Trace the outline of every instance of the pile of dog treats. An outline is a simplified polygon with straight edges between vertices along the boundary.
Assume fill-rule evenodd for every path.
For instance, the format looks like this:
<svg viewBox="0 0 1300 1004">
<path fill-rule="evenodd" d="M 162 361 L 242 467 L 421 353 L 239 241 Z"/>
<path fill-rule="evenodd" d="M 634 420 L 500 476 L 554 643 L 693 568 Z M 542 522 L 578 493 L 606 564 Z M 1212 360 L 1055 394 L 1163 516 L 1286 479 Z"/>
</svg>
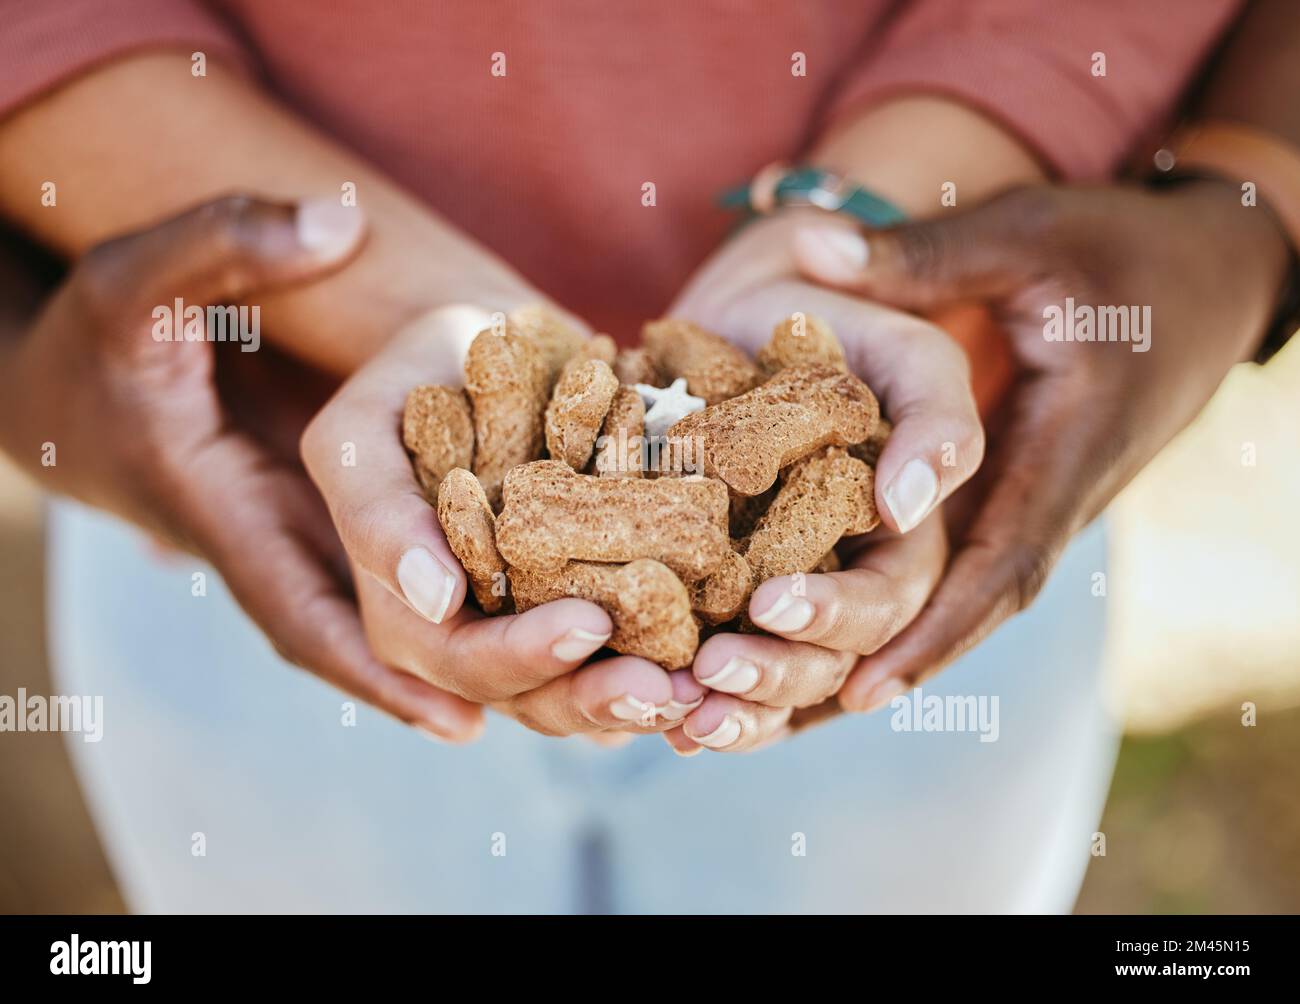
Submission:
<svg viewBox="0 0 1300 1004">
<path fill-rule="evenodd" d="M 782 321 L 755 360 L 714 333 L 672 318 L 645 324 L 642 348 L 620 350 L 606 334 L 587 338 L 539 308 L 519 312 L 475 337 L 466 357 L 464 388 L 417 386 L 406 400 L 402 434 L 416 472 L 484 613 L 519 612 L 564 596 L 590 600 L 608 611 L 614 627 L 608 647 L 676 669 L 691 664 L 703 630 L 753 630 L 745 611 L 753 588 L 770 577 L 838 568 L 834 547 L 843 535 L 866 533 L 879 523 L 874 501 L 874 463 L 889 429 L 869 388 L 847 370 L 841 346 L 825 323 L 799 314 Z"/>
</svg>

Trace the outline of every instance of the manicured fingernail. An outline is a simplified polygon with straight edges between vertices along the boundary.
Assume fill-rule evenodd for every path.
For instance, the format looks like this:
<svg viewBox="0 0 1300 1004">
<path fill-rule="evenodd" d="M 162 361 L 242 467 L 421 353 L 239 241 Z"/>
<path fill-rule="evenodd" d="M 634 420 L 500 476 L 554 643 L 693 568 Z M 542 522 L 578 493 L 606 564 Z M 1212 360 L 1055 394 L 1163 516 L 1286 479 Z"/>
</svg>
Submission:
<svg viewBox="0 0 1300 1004">
<path fill-rule="evenodd" d="M 449 742 L 448 738 L 430 725 L 422 723 L 418 723 L 413 727 L 424 737 L 440 744 L 445 744 Z"/>
<path fill-rule="evenodd" d="M 445 615 L 452 598 L 456 583 L 455 577 L 427 549 L 416 547 L 405 552 L 399 561 L 397 572 L 397 581 L 409 605 L 428 620 L 439 624 Z"/>
<path fill-rule="evenodd" d="M 920 523 L 935 505 L 939 492 L 939 482 L 933 468 L 923 460 L 913 459 L 905 464 L 884 491 L 884 499 L 900 530 L 906 532 Z"/>
<path fill-rule="evenodd" d="M 731 745 L 739 738 L 741 730 L 741 724 L 735 716 L 728 714 L 710 734 L 700 737 L 693 736 L 687 733 L 688 737 L 702 746 L 714 749 L 719 749 Z"/>
<path fill-rule="evenodd" d="M 862 702 L 863 713 L 871 713 L 887 705 L 896 697 L 908 689 L 907 682 L 895 678 L 882 681 L 869 690 Z"/>
<path fill-rule="evenodd" d="M 335 197 L 302 201 L 298 206 L 295 219 L 298 242 L 305 248 L 327 256 L 341 255 L 352 249 L 360 237 L 364 227 L 364 217 L 358 208 L 344 206 Z"/>
<path fill-rule="evenodd" d="M 609 632 L 598 634 L 574 627 L 551 646 L 551 652 L 556 659 L 566 662 L 582 660 L 601 648 L 611 635 Z"/>
<path fill-rule="evenodd" d="M 665 705 L 656 708 L 660 718 L 669 721 L 678 721 L 703 703 L 704 697 L 702 696 L 695 701 L 688 703 L 679 702 L 674 699 L 670 701 Z"/>
<path fill-rule="evenodd" d="M 611 715 L 621 721 L 640 721 L 652 713 L 658 713 L 654 703 L 641 701 L 630 694 L 626 694 L 611 702 L 609 708 Z"/>
<path fill-rule="evenodd" d="M 752 616 L 754 623 L 771 631 L 789 633 L 800 631 L 810 623 L 815 613 L 813 606 L 804 598 L 794 596 L 788 592 L 781 592 L 769 608 Z"/>
<path fill-rule="evenodd" d="M 746 660 L 732 656 L 717 673 L 707 678 L 700 678 L 699 682 L 713 690 L 734 694 L 741 694 L 752 690 L 759 680 L 760 672 L 756 665 Z"/>
<path fill-rule="evenodd" d="M 803 227 L 797 233 L 795 239 L 806 264 L 812 266 L 822 277 L 832 281 L 853 281 L 868 263 L 869 249 L 866 240 L 859 234 L 843 227 Z"/>
<path fill-rule="evenodd" d="M 695 746 L 688 750 L 683 751 L 674 746 L 670 747 L 677 756 L 687 758 L 695 756 L 703 751 L 703 747 L 699 746 Z"/>
</svg>

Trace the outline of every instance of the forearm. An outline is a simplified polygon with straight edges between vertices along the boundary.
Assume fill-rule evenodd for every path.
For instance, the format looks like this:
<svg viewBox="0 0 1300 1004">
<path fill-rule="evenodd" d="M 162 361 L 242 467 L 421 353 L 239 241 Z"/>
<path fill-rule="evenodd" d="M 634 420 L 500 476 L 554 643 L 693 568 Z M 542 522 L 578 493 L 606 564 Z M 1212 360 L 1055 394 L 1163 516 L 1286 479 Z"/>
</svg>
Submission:
<svg viewBox="0 0 1300 1004">
<path fill-rule="evenodd" d="M 1300 18 L 1296 17 L 1295 0 L 1252 0 L 1214 64 L 1192 110 L 1197 119 L 1239 121 L 1269 133 L 1300 147 L 1300 101 L 1295 100 L 1300 91 Z"/>
<path fill-rule="evenodd" d="M 184 53 L 150 53 L 112 63 L 84 76 L 0 123 L 0 212 L 50 247 L 73 258 L 108 237 L 139 228 L 221 194 L 240 191 L 285 201 L 341 197 L 343 184 L 353 182 L 368 225 L 368 239 L 358 257 L 329 278 L 260 299 L 264 336 L 304 359 L 338 373 L 350 372 L 406 320 L 432 307 L 454 302 L 474 301 L 493 309 L 507 309 L 541 297 L 505 263 L 447 224 L 365 162 L 291 114 L 229 70 L 210 64 L 207 78 L 192 78 Z M 57 185 L 57 206 L 42 206 L 42 184 L 50 180 Z"/>
<path fill-rule="evenodd" d="M 912 219 L 937 215 L 946 205 L 941 199 L 949 182 L 958 206 L 975 204 L 1011 186 L 1045 180 L 1044 170 L 1022 144 L 994 121 L 963 105 L 943 98 L 918 95 L 894 99 L 867 109 L 863 114 L 834 128 L 814 146 L 808 161 L 851 178 L 902 209 Z"/>
</svg>

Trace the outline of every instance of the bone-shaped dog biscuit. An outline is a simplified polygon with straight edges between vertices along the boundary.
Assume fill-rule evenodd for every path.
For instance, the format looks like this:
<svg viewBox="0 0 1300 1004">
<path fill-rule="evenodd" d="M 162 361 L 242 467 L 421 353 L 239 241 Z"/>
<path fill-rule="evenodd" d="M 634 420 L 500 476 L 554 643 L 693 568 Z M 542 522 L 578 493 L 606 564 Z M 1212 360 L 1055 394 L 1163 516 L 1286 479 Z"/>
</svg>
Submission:
<svg viewBox="0 0 1300 1004">
<path fill-rule="evenodd" d="M 621 384 L 631 386 L 639 383 L 658 387 L 664 382 L 662 377 L 646 349 L 641 348 L 619 350 L 613 364 L 613 369 Z"/>
<path fill-rule="evenodd" d="M 497 522 L 497 546 L 510 566 L 537 572 L 556 572 L 568 561 L 627 562 L 646 557 L 661 561 L 684 581 L 693 582 L 715 571 L 730 549 L 727 533 L 727 491 L 721 481 L 699 477 L 650 479 L 632 478 L 602 478 L 580 474 L 558 461 L 541 461 L 514 468 L 504 480 L 504 506 Z"/>
<path fill-rule="evenodd" d="M 466 469 L 456 468 L 447 473 L 442 482 L 437 501 L 438 517 L 450 547 L 464 568 L 476 599 L 485 613 L 492 614 L 502 609 L 506 599 L 506 566 L 496 546 L 494 517 L 483 488 L 475 476 Z"/>
<path fill-rule="evenodd" d="M 692 611 L 706 624 L 717 625 L 733 619 L 744 611 L 754 587 L 753 573 L 745 557 L 733 550 L 724 559 L 719 568 L 709 576 L 691 584 L 687 587 L 690 594 Z"/>
<path fill-rule="evenodd" d="M 408 394 L 403 411 L 402 432 L 404 445 L 412 457 L 413 465 L 426 497 L 431 504 L 436 501 L 439 483 L 455 467 L 471 467 L 475 440 L 470 404 L 463 391 L 446 386 L 417 386 Z"/>
<path fill-rule="evenodd" d="M 780 469 L 828 445 L 844 446 L 863 441 L 873 432 L 878 416 L 878 405 L 872 392 L 854 375 L 825 366 L 795 366 L 781 371 L 777 376 L 749 392 L 687 416 L 669 430 L 668 440 L 696 440 L 702 447 L 704 475 L 719 477 L 741 495 L 756 495 L 773 485 Z"/>
<path fill-rule="evenodd" d="M 892 424 L 882 416 L 879 420 L 871 435 L 861 443 L 853 445 L 849 449 L 851 454 L 874 468 L 889 436 L 892 432 Z"/>
<path fill-rule="evenodd" d="M 843 348 L 827 323 L 816 317 L 804 315 L 794 315 L 776 326 L 771 339 L 757 354 L 756 361 L 765 374 L 771 376 L 783 369 L 798 365 L 826 365 L 842 370 L 847 369 Z"/>
<path fill-rule="evenodd" d="M 571 561 L 554 572 L 534 572 L 512 567 L 509 576 L 517 610 L 521 612 L 539 604 L 565 597 L 575 597 L 595 602 L 609 613 L 614 630 L 607 644 L 616 651 L 649 659 L 670 670 L 690 665 L 698 646 L 698 627 L 692 615 L 687 589 L 670 569 L 655 560 L 639 559 L 623 565 Z"/>
<path fill-rule="evenodd" d="M 493 508 L 499 508 L 501 484 L 508 470 L 541 457 L 544 435 L 544 413 L 549 397 L 548 368 L 534 338 L 509 323 L 500 334 L 486 328 L 470 345 L 465 364 L 466 390 L 472 405 L 475 435 L 474 473 L 479 479 Z"/>
<path fill-rule="evenodd" d="M 558 378 L 565 364 L 583 349 L 589 340 L 579 331 L 546 306 L 538 304 L 517 309 L 508 315 L 509 326 L 516 332 L 529 338 L 538 349 L 544 368 L 546 388 L 548 392 Z"/>
<path fill-rule="evenodd" d="M 619 387 L 619 383 L 608 364 L 598 359 L 574 359 L 567 364 L 556 384 L 545 414 L 545 434 L 547 449 L 551 457 L 579 471 L 586 467 L 610 405 Z"/>
<path fill-rule="evenodd" d="M 644 458 L 644 430 L 645 407 L 640 395 L 631 387 L 623 386 L 617 392 L 606 415 L 596 447 L 595 470 L 599 477 L 618 478 L 638 478 L 643 476 Z"/>
<path fill-rule="evenodd" d="M 707 404 L 715 404 L 748 391 L 763 379 L 761 373 L 745 353 L 724 339 L 690 322 L 672 319 L 662 319 L 644 324 L 642 331 L 644 345 L 661 376 L 668 381 L 685 377 L 690 394 L 704 399 Z"/>
<path fill-rule="evenodd" d="M 756 585 L 776 576 L 812 572 L 850 527 L 865 525 L 875 519 L 874 500 L 868 488 L 872 483 L 870 468 L 840 448 L 828 448 L 801 461 L 787 475 L 775 499 L 747 541 L 745 556 L 751 567 Z"/>
</svg>

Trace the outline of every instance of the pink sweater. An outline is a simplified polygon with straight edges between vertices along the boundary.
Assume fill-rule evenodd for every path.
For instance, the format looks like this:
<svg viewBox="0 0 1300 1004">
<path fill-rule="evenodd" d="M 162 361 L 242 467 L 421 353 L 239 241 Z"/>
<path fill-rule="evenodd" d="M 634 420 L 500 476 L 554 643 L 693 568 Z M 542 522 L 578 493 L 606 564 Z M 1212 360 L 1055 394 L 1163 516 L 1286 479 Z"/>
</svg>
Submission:
<svg viewBox="0 0 1300 1004">
<path fill-rule="evenodd" d="M 237 59 L 299 113 L 375 163 L 457 225 L 488 245 L 556 299 L 603 328 L 626 331 L 630 320 L 658 315 L 696 265 L 719 243 L 731 220 L 712 205 L 715 194 L 773 160 L 796 158 L 827 123 L 894 92 L 953 95 L 1000 120 L 1064 178 L 1103 178 L 1168 111 L 1238 7 L 1238 0 L 962 0 L 779 2 L 704 0 L 640 3 L 599 0 L 211 0 L 0 0 L 0 115 L 100 62 L 140 48 L 166 46 Z M 643 183 L 656 184 L 657 206 L 642 206 Z M 1093 53 L 1105 53 L 1106 76 L 1093 76 Z"/>
</svg>

